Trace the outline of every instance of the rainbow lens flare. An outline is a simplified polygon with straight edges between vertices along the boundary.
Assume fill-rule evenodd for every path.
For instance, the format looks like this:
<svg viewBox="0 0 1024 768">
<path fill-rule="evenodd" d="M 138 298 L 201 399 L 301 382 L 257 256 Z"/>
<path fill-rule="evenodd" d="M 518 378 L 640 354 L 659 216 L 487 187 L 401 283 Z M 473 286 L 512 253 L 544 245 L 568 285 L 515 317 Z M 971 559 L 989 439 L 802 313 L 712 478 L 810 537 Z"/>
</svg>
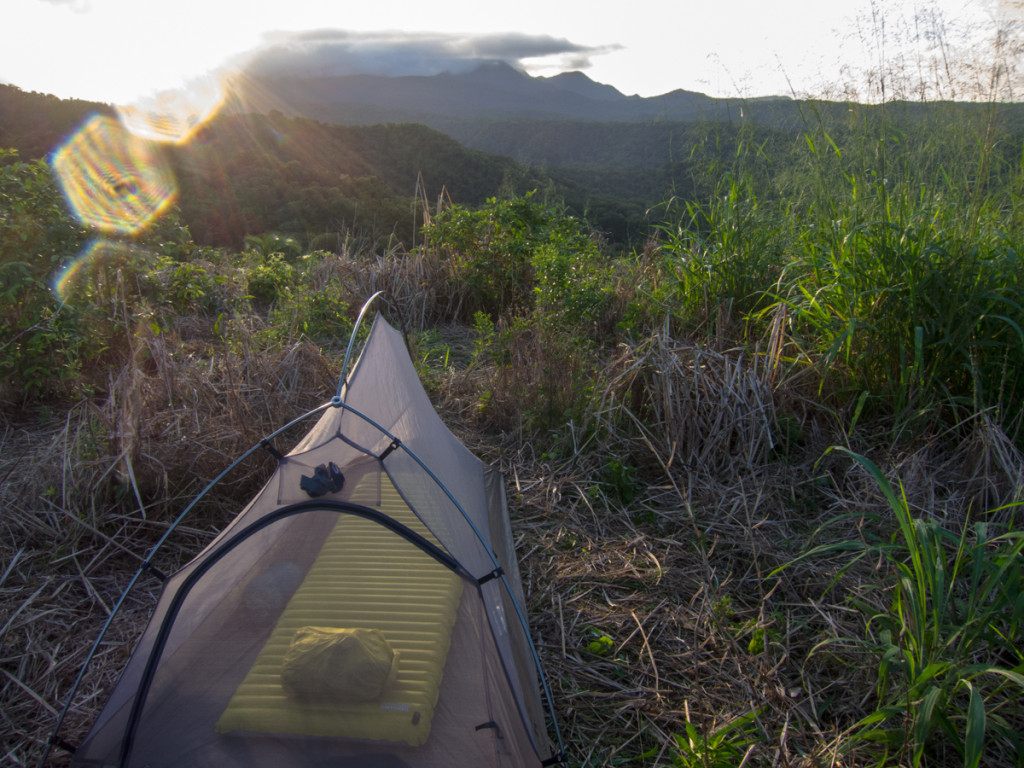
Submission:
<svg viewBox="0 0 1024 768">
<path fill-rule="evenodd" d="M 130 270 L 149 267 L 156 257 L 152 252 L 125 242 L 99 238 L 89 242 L 76 259 L 65 266 L 53 281 L 52 287 L 62 300 L 68 300 L 74 291 L 88 290 L 108 300 L 114 296 L 117 284 Z"/>
<path fill-rule="evenodd" d="M 118 121 L 110 117 L 93 116 L 55 152 L 51 159 L 51 164 L 71 209 L 80 221 L 101 231 L 132 235 L 141 232 L 175 200 L 178 187 L 158 145 L 151 141 L 134 135 Z"/>
<path fill-rule="evenodd" d="M 194 80 L 182 89 L 163 91 L 129 106 L 117 107 L 118 114 L 126 129 L 137 136 L 155 141 L 181 144 L 187 142 L 194 132 L 217 112 L 224 101 L 224 90 L 219 80 L 213 76 Z"/>
</svg>

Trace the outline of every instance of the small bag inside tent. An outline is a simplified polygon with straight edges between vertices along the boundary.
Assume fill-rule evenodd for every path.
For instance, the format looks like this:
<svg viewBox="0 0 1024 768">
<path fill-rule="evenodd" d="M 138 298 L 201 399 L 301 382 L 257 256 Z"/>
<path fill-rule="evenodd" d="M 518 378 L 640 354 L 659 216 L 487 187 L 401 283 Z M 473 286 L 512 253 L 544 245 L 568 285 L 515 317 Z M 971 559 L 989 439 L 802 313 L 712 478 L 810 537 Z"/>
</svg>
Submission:
<svg viewBox="0 0 1024 768">
<path fill-rule="evenodd" d="M 288 766 L 435 767 L 538 766 L 560 762 L 562 752 L 547 737 L 554 720 L 545 716 L 546 687 L 529 634 L 501 476 L 474 457 L 442 423 L 421 386 L 400 334 L 378 315 L 356 365 L 305 437 L 286 455 L 262 490 L 196 558 L 166 580 L 152 618 L 102 711 L 72 759 L 74 766 L 205 766 L 251 768 Z"/>
</svg>

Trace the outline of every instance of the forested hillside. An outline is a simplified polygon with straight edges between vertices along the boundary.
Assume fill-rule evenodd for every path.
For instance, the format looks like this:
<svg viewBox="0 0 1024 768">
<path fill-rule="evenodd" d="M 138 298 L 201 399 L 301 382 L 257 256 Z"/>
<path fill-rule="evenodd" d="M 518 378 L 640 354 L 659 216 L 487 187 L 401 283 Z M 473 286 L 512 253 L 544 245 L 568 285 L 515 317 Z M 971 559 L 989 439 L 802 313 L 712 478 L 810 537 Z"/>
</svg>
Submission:
<svg viewBox="0 0 1024 768">
<path fill-rule="evenodd" d="M 506 158 L 467 149 L 449 137 L 417 124 L 395 124 L 361 127 L 332 126 L 276 113 L 269 115 L 224 115 L 205 126 L 201 140 L 173 152 L 181 186 L 180 209 L 198 242 L 238 247 L 249 233 L 280 232 L 308 240 L 322 234 L 353 233 L 379 243 L 393 238 L 412 246 L 415 227 L 423 223 L 414 213 L 414 205 L 435 207 L 442 193 L 450 200 L 474 206 L 502 192 L 514 193 L 543 184 L 543 179 Z"/>
<path fill-rule="evenodd" d="M 320 235 L 354 234 L 378 243 L 393 238 L 410 245 L 413 241 L 414 203 L 422 209 L 424 198 L 434 207 L 443 194 L 450 201 L 474 205 L 503 192 L 513 194 L 551 184 L 544 176 L 503 157 L 465 148 L 451 137 L 417 124 L 395 124 L 355 127 L 332 125 L 276 114 L 219 115 L 205 125 L 195 139 L 183 145 L 165 147 L 179 185 L 178 207 L 197 242 L 208 245 L 240 247 L 245 236 L 276 231 L 308 241 Z M 111 107 L 21 91 L 13 86 L 0 86 L 0 147 L 17 150 L 23 160 L 42 158 L 57 148 L 90 114 L 113 114 Z"/>
<path fill-rule="evenodd" d="M 792 165 L 801 163 L 805 132 L 825 126 L 830 139 L 841 147 L 867 130 L 885 130 L 897 141 L 926 145 L 938 162 L 945 149 L 928 138 L 954 115 L 960 123 L 992 125 L 987 141 L 1005 161 L 1024 134 L 1024 106 L 1017 104 L 919 104 L 896 102 L 883 106 L 759 100 L 723 107 L 721 120 L 624 122 L 552 120 L 448 120 L 451 136 L 420 124 L 339 125 L 286 115 L 225 112 L 207 123 L 196 141 L 168 148 L 180 188 L 178 207 L 198 244 L 240 247 L 245 236 L 277 231 L 309 243 L 316 238 L 354 235 L 378 244 L 393 240 L 413 245 L 424 204 L 435 211 L 440 200 L 476 206 L 490 197 L 517 195 L 536 189 L 546 202 L 584 220 L 615 247 L 627 249 L 643 244 L 659 221 L 650 211 L 670 199 L 688 201 L 705 199 L 745 148 L 756 147 L 762 159 L 757 191 L 762 197 L 777 197 Z M 68 101 L 0 85 L 0 147 L 17 149 L 25 160 L 45 155 L 90 113 L 110 111 L 105 105 Z M 886 161 L 881 155 L 876 174 Z"/>
<path fill-rule="evenodd" d="M 108 105 L 72 99 L 60 99 L 52 95 L 23 91 L 17 87 L 0 83 L 0 148 L 18 150 L 22 157 L 29 159 L 42 157 L 52 151 L 73 132 L 76 127 L 90 114 L 114 114 L 114 109 Z"/>
<path fill-rule="evenodd" d="M 477 151 L 436 130 L 410 122 L 359 126 L 332 125 L 271 111 L 269 115 L 224 113 L 208 122 L 193 142 L 166 148 L 179 185 L 178 207 L 196 242 L 212 246 L 241 247 L 245 236 L 275 231 L 310 243 L 314 238 L 351 235 L 379 244 L 395 239 L 411 246 L 424 204 L 435 211 L 440 200 L 476 206 L 490 197 L 516 195 L 537 189 L 546 201 L 586 220 L 612 243 L 642 242 L 650 230 L 646 210 L 668 197 L 689 190 L 688 157 L 665 155 L 665 146 L 685 146 L 700 129 L 678 125 L 647 129 L 634 127 L 634 142 L 618 124 L 512 124 L 510 130 L 535 139 L 539 151 L 549 153 L 521 162 L 500 152 Z M 51 152 L 91 114 L 114 112 L 107 105 L 70 101 L 0 85 L 0 147 L 16 149 L 22 159 L 41 158 Z M 715 127 L 720 142 L 734 148 L 736 130 Z"/>
</svg>

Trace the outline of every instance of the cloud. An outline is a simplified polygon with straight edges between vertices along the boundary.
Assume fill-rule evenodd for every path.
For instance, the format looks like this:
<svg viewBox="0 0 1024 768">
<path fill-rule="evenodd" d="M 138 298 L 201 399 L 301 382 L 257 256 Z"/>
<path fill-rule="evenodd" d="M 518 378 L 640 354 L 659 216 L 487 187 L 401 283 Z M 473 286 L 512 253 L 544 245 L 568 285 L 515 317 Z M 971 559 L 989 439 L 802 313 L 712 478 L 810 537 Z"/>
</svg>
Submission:
<svg viewBox="0 0 1024 768">
<path fill-rule="evenodd" d="M 250 74 L 260 76 L 333 76 L 354 74 L 407 75 L 432 75 L 447 71 L 454 72 L 466 71 L 485 61 L 500 60 L 522 68 L 539 59 L 550 60 L 562 68 L 583 69 L 590 67 L 592 57 L 616 50 L 621 46 L 586 46 L 553 36 L 515 33 L 465 35 L 433 33 L 378 32 L 356 33 L 333 29 L 320 29 L 297 33 L 270 33 L 266 45 L 247 54 L 237 65 Z"/>
<path fill-rule="evenodd" d="M 66 6 L 78 13 L 86 12 L 91 10 L 91 6 L 89 0 L 39 0 L 42 2 L 56 6 Z"/>
</svg>

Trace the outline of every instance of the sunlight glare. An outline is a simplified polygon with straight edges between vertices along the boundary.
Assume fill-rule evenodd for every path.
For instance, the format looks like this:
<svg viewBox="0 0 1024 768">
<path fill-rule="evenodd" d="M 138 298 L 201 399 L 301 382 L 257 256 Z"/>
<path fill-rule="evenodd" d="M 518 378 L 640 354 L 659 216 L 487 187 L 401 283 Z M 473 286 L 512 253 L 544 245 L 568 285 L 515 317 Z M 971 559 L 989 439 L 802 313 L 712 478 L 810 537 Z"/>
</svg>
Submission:
<svg viewBox="0 0 1024 768">
<path fill-rule="evenodd" d="M 118 114 L 127 130 L 138 136 L 149 140 L 179 144 L 185 143 L 203 124 L 215 115 L 225 100 L 224 88 L 219 77 L 211 76 L 193 79 L 181 88 L 165 90 L 137 100 L 130 105 L 117 107 Z"/>
</svg>

